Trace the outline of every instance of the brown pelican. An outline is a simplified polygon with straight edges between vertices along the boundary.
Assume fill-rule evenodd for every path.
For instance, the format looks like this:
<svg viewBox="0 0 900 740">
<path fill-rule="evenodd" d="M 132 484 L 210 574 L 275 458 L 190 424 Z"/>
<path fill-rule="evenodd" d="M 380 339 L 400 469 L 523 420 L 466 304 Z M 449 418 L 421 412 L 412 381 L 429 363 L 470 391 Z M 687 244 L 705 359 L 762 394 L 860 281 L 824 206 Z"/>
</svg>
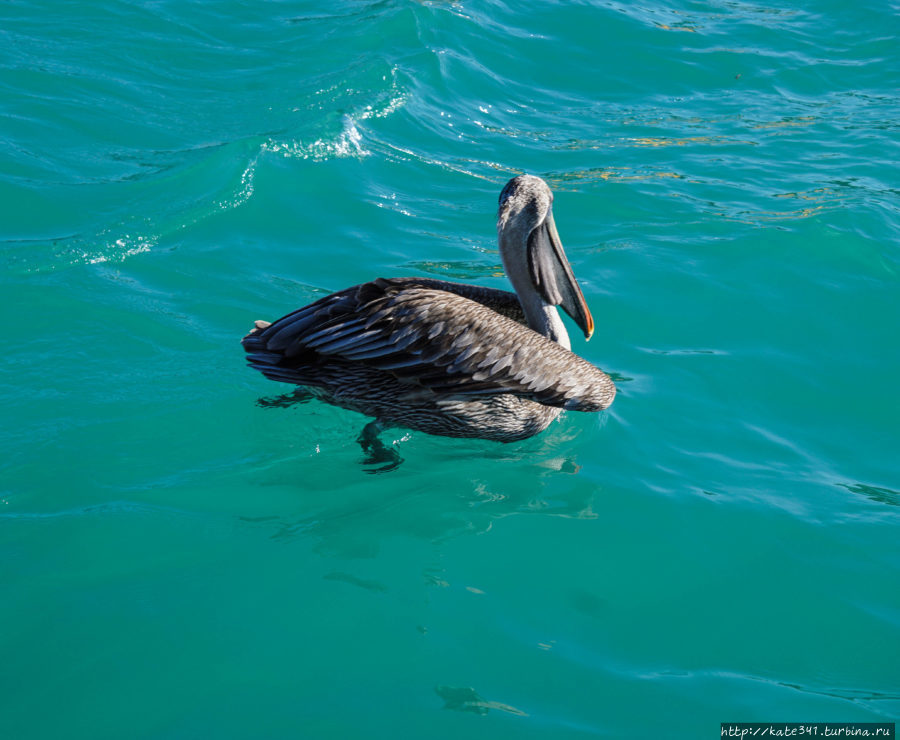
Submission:
<svg viewBox="0 0 900 740">
<path fill-rule="evenodd" d="M 590 339 L 594 322 L 564 253 L 552 215 L 552 192 L 542 179 L 524 174 L 509 181 L 500 195 L 497 226 L 500 255 L 515 294 L 495 289 L 418 277 L 378 279 L 326 296 L 271 323 L 260 321 L 242 341 L 249 364 L 273 380 L 296 384 L 324 401 L 374 417 L 359 439 L 365 451 L 385 452 L 376 435 L 384 427 L 401 426 L 439 435 L 509 441 L 525 439 L 544 430 L 564 409 L 593 412 L 607 408 L 614 399 L 615 385 L 605 373 L 571 352 L 568 335 L 555 307 L 560 305 Z"/>
</svg>

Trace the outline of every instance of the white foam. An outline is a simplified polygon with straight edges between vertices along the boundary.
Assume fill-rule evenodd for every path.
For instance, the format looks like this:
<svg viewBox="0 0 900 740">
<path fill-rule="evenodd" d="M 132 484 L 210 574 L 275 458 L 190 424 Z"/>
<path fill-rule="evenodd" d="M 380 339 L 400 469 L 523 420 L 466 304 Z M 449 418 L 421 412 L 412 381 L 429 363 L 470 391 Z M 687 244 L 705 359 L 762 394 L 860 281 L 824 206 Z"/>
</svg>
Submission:
<svg viewBox="0 0 900 740">
<path fill-rule="evenodd" d="M 399 88 L 396 79 L 396 69 L 391 69 L 391 82 L 386 101 L 382 104 L 369 104 L 362 109 L 343 115 L 341 131 L 333 138 L 319 138 L 309 143 L 298 139 L 282 141 L 269 138 L 261 147 L 261 151 L 281 154 L 287 158 L 310 159 L 320 161 L 336 158 L 356 157 L 360 158 L 368 156 L 372 153 L 365 147 L 363 136 L 358 124 L 368 119 L 383 118 L 393 113 L 406 103 L 408 95 Z"/>
</svg>

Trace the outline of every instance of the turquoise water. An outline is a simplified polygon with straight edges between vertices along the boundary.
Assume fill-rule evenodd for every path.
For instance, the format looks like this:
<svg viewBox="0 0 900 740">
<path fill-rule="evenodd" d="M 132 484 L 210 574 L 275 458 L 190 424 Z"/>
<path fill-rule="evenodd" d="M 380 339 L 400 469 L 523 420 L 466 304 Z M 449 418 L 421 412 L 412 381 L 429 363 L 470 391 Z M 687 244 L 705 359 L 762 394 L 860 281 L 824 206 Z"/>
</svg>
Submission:
<svg viewBox="0 0 900 740">
<path fill-rule="evenodd" d="M 56 2 L 0 3 L 0 257 L 5 331 L 0 438 L 0 736 L 11 738 L 682 738 L 717 737 L 721 721 L 886 721 L 900 715 L 900 457 L 898 451 L 900 4 L 876 2 L 564 2 Z M 573 330 L 573 349 L 616 377 L 620 395 L 604 415 L 567 414 L 538 438 L 509 445 L 389 432 L 404 463 L 392 474 L 368 475 L 355 440 L 366 419 L 319 403 L 265 408 L 255 401 L 290 390 L 246 368 L 238 341 L 256 318 L 272 319 L 327 292 L 379 276 L 427 275 L 505 288 L 494 233 L 496 198 L 505 180 L 522 170 L 543 176 L 555 190 L 555 221 L 598 325 L 589 344 Z"/>
</svg>

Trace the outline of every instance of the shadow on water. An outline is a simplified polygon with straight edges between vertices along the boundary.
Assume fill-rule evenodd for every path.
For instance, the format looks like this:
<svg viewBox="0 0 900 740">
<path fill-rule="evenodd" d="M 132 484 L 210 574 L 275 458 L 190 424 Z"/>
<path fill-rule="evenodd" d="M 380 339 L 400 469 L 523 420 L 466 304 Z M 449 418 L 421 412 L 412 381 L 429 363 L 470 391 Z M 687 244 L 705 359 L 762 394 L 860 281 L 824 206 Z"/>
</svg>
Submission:
<svg viewBox="0 0 900 740">
<path fill-rule="evenodd" d="M 396 448 L 392 445 L 385 445 L 379 436 L 380 429 L 377 423 L 373 421 L 365 425 L 356 440 L 364 454 L 362 471 L 368 474 L 381 474 L 394 471 L 402 464 L 403 460 Z M 255 402 L 257 406 L 263 408 L 289 408 L 299 404 L 304 404 L 316 398 L 315 394 L 304 388 L 300 387 L 291 392 L 276 396 L 262 397 Z"/>
<path fill-rule="evenodd" d="M 263 408 L 288 408 L 297 404 L 307 403 L 315 398 L 312 393 L 302 388 L 298 388 L 292 392 L 274 396 L 262 397 L 256 400 L 256 406 Z"/>
<path fill-rule="evenodd" d="M 525 712 L 510 705 L 495 701 L 484 700 L 472 687 L 435 686 L 435 692 L 444 702 L 444 709 L 463 712 L 469 712 L 485 716 L 491 709 L 507 712 L 518 716 L 528 716 Z"/>
<path fill-rule="evenodd" d="M 391 451 L 402 450 L 405 461 L 398 470 L 379 476 L 366 475 L 365 460 L 356 452 L 353 465 L 348 465 L 355 438 L 354 430 L 346 429 L 339 461 L 332 454 L 282 460 L 270 467 L 260 485 L 290 490 L 298 505 L 290 514 L 273 512 L 273 516 L 241 518 L 245 525 L 269 529 L 271 538 L 287 542 L 299 538 L 314 538 L 316 551 L 346 557 L 375 557 L 383 540 L 400 535 L 437 543 L 464 534 L 488 533 L 497 519 L 526 514 L 575 518 L 596 518 L 592 503 L 600 487 L 581 473 L 584 462 L 579 459 L 585 448 L 585 437 L 597 432 L 597 418 L 568 414 L 539 436 L 522 442 L 507 444 L 477 440 L 447 439 L 398 429 L 382 431 L 382 440 Z"/>
</svg>

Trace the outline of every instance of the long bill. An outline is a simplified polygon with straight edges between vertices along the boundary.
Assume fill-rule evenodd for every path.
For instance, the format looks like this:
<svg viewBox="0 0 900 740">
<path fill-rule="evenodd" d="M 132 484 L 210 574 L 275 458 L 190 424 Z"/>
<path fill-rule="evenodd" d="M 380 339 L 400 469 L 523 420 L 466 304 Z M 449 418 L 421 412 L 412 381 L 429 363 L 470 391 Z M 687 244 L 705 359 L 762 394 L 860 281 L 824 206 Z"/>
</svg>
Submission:
<svg viewBox="0 0 900 740">
<path fill-rule="evenodd" d="M 586 339 L 590 339 L 594 330 L 594 323 L 582 292 L 575 278 L 566 256 L 554 222 L 551 210 L 543 222 L 533 230 L 528 239 L 528 258 L 531 277 L 535 286 L 543 298 L 549 305 L 560 306 L 575 322 L 584 333 Z"/>
</svg>

